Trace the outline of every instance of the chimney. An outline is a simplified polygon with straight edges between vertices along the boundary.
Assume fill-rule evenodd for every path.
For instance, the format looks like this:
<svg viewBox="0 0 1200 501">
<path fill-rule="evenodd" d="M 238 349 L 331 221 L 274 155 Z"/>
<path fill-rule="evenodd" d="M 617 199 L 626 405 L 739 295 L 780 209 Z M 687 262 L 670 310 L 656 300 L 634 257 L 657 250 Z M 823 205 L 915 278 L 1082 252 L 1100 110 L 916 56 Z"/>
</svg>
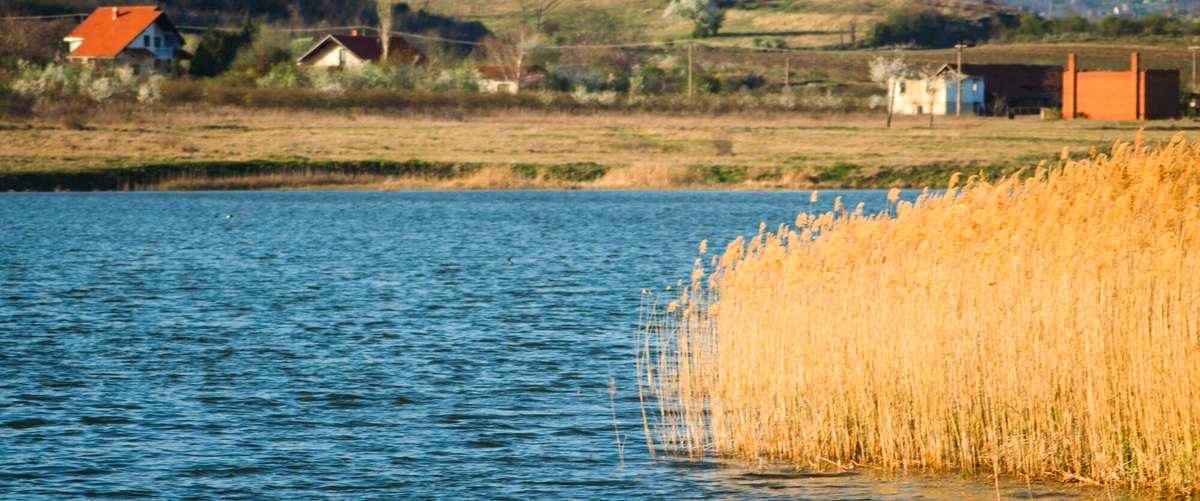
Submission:
<svg viewBox="0 0 1200 501">
<path fill-rule="evenodd" d="M 352 29 L 351 32 L 351 36 L 355 36 L 355 37 L 359 36 L 359 32 L 358 29 Z"/>
<path fill-rule="evenodd" d="M 119 15 L 119 8 L 115 6 L 111 8 L 112 20 L 115 21 L 118 19 Z"/>
</svg>

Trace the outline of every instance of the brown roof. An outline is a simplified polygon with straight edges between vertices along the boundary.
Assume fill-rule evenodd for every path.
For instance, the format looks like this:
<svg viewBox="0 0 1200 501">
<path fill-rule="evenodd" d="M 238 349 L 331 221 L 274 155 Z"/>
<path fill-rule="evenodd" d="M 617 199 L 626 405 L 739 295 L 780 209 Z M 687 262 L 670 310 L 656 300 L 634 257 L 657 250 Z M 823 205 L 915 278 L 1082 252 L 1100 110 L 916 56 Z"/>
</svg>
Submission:
<svg viewBox="0 0 1200 501">
<path fill-rule="evenodd" d="M 380 37 L 352 35 L 330 35 L 320 41 L 299 59 L 302 62 L 317 51 L 327 43 L 337 43 L 351 52 L 357 57 L 365 61 L 377 62 L 382 57 L 382 46 Z M 409 61 L 414 57 L 421 58 L 421 53 L 402 37 L 392 37 L 390 41 L 390 58 L 402 58 Z"/>
<path fill-rule="evenodd" d="M 124 7 L 99 7 L 66 37 L 84 40 L 69 56 L 77 58 L 109 58 L 116 57 L 146 29 L 161 20 L 169 31 L 176 31 L 163 11 L 154 6 L 128 6 Z"/>
</svg>

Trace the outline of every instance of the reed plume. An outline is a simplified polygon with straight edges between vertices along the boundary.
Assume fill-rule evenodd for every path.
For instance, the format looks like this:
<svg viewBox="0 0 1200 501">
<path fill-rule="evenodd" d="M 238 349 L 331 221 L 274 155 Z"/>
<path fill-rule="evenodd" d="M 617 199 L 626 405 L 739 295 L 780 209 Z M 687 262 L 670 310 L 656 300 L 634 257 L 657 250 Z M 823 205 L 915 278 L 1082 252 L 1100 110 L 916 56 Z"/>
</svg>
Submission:
<svg viewBox="0 0 1200 501">
<path fill-rule="evenodd" d="M 962 472 L 969 475 L 1063 480 L 1176 493 L 1196 492 L 1200 483 L 1200 144 L 1180 137 L 1153 148 L 1137 142 L 1115 144 L 1110 151 L 1000 179 L 969 177 L 961 187 L 956 175 L 945 192 L 923 194 L 913 203 L 896 200 L 886 214 L 869 215 L 837 205 L 834 213 L 798 216 L 795 224 L 734 241 L 708 263 L 698 261 L 691 281 L 667 307 L 650 312 L 639 342 L 639 372 L 659 446 L 694 456 L 713 455 L 818 468 L 868 465 L 892 471 Z"/>
</svg>

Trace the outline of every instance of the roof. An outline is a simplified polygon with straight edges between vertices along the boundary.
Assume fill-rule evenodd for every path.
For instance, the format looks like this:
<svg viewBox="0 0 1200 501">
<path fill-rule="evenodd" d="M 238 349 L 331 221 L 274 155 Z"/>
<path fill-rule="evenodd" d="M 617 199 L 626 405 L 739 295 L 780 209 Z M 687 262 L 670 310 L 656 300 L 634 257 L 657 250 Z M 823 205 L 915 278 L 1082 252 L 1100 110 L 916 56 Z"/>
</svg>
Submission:
<svg viewBox="0 0 1200 501">
<path fill-rule="evenodd" d="M 361 60 L 374 62 L 380 59 L 383 51 L 380 38 L 372 36 L 346 35 L 329 35 L 317 43 L 308 51 L 297 60 L 302 62 L 328 43 L 337 43 L 352 53 Z M 419 52 L 401 37 L 392 37 L 390 41 L 391 58 L 403 53 L 420 56 Z"/>
<path fill-rule="evenodd" d="M 962 68 L 965 75 L 982 77 L 996 75 L 1008 75 L 1049 74 L 1062 73 L 1062 66 L 1046 65 L 1008 64 L 963 64 Z M 934 74 L 938 74 L 956 71 L 956 66 L 951 64 L 944 64 Z"/>
<path fill-rule="evenodd" d="M 178 33 L 163 11 L 154 6 L 125 6 L 121 7 L 99 7 L 66 37 L 82 39 L 82 44 L 69 55 L 79 58 L 112 58 L 118 55 L 144 31 L 153 24 L 162 20 L 170 31 Z"/>
</svg>

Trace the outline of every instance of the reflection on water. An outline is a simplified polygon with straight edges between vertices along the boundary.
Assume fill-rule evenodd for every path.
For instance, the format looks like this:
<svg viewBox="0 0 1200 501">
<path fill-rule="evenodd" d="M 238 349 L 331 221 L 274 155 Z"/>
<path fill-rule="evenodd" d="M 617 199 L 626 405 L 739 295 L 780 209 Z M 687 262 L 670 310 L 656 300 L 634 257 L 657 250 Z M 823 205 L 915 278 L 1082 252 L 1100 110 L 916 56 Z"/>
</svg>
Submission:
<svg viewBox="0 0 1200 501">
<path fill-rule="evenodd" d="M 531 496 L 892 498 L 993 496 L 991 486 L 949 480 L 890 480 L 857 474 L 807 474 L 694 461 L 651 460 L 644 448 L 632 370 L 632 335 L 642 288 L 660 289 L 687 277 L 698 242 L 709 238 L 715 246 L 758 227 L 791 221 L 800 210 L 828 210 L 834 194 L 811 206 L 807 193 L 215 193 L 211 194 L 3 194 L 0 202 L 0 497 L 177 496 L 199 492 L 218 497 Z M 608 389 L 615 379 L 617 424 L 625 435 L 625 468 L 619 467 Z M 885 207 L 885 192 L 845 192 L 847 207 L 864 201 L 869 212 Z M 1068 491 L 1003 486 L 999 494 L 1014 497 L 1058 496 Z"/>
</svg>

